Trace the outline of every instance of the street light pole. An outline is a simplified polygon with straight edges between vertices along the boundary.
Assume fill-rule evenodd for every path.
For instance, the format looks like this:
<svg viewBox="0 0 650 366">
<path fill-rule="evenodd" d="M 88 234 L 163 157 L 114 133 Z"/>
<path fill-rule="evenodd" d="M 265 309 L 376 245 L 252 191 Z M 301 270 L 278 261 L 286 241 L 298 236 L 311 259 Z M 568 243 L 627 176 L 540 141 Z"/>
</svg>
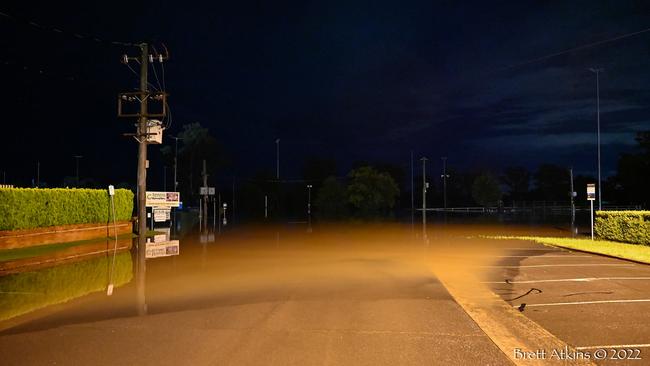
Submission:
<svg viewBox="0 0 650 366">
<path fill-rule="evenodd" d="M 169 136 L 175 140 L 175 146 L 174 165 L 174 192 L 178 192 L 177 188 L 178 184 L 177 179 L 177 162 L 178 144 L 178 140 L 182 140 L 182 138 L 173 136 Z"/>
<path fill-rule="evenodd" d="M 411 229 L 413 232 L 414 226 L 414 175 L 414 171 L 413 154 L 413 150 L 411 150 L 410 153 L 410 158 L 411 178 Z"/>
<path fill-rule="evenodd" d="M 443 207 L 446 212 L 447 206 L 447 197 L 446 180 L 449 176 L 446 172 L 446 165 L 447 157 L 442 157 L 443 167 L 443 175 L 442 173 L 441 177 L 443 180 Z"/>
<path fill-rule="evenodd" d="M 422 196 L 423 194 L 422 203 L 422 211 L 423 239 L 427 240 L 426 225 L 426 193 L 427 189 L 426 176 L 426 161 L 428 160 L 425 156 L 420 159 L 422 162 L 422 169 L 423 179 Z"/>
<path fill-rule="evenodd" d="M 280 139 L 279 138 L 275 140 L 276 146 L 276 179 L 279 180 L 280 176 L 280 152 L 279 147 L 280 143 Z"/>
<path fill-rule="evenodd" d="M 79 159 L 83 158 L 83 156 L 79 155 L 74 155 L 76 156 L 72 156 L 76 159 L 76 187 L 79 187 Z"/>
<path fill-rule="evenodd" d="M 308 202 L 307 209 L 308 217 L 311 218 L 311 191 L 312 185 L 310 184 L 311 185 L 307 185 L 308 191 Z"/>
<path fill-rule="evenodd" d="M 601 171 L 601 148 L 600 125 L 600 119 L 599 96 L 599 73 L 604 70 L 601 68 L 589 68 L 590 71 L 596 74 L 597 110 L 597 143 L 598 165 L 598 185 L 597 189 L 598 193 L 598 204 L 599 210 L 602 210 L 602 194 Z"/>
</svg>

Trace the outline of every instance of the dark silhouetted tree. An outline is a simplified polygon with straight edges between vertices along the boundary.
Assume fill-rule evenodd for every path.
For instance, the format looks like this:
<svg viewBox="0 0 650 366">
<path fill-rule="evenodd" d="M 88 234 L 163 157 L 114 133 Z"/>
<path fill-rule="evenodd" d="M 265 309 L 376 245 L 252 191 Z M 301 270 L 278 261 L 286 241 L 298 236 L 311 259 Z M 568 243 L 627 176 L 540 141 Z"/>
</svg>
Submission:
<svg viewBox="0 0 650 366">
<path fill-rule="evenodd" d="M 535 194 L 537 199 L 551 201 L 557 201 L 568 200 L 570 188 L 570 177 L 568 169 L 560 166 L 549 164 L 541 164 L 534 175 L 535 183 Z"/>
<path fill-rule="evenodd" d="M 511 200 L 522 200 L 526 198 L 529 192 L 530 182 L 530 174 L 526 168 L 522 167 L 507 167 L 504 171 L 501 177 L 501 182 L 508 187 L 508 193 Z"/>
<path fill-rule="evenodd" d="M 339 219 L 347 215 L 347 197 L 345 187 L 334 176 L 330 176 L 323 181 L 321 188 L 317 191 L 317 195 L 314 203 L 316 215 L 320 218 L 327 219 Z"/>
<path fill-rule="evenodd" d="M 179 188 L 183 201 L 188 202 L 192 197 L 197 197 L 199 188 L 202 184 L 201 176 L 202 162 L 205 158 L 209 176 L 214 177 L 219 169 L 225 165 L 226 161 L 225 155 L 221 146 L 211 134 L 207 128 L 203 127 L 198 123 L 192 123 L 183 126 L 182 131 L 177 135 L 182 139 L 179 143 L 178 154 L 178 174 Z M 174 152 L 175 146 L 172 144 L 161 147 L 161 152 L 168 166 L 173 167 Z"/>
<path fill-rule="evenodd" d="M 485 207 L 497 205 L 502 195 L 501 189 L 498 180 L 493 175 L 485 173 L 486 174 L 479 175 L 474 181 L 472 188 L 472 196 L 475 202 L 480 205 Z"/>
<path fill-rule="evenodd" d="M 650 131 L 646 131 L 637 133 L 636 140 L 639 144 L 637 153 L 625 154 L 620 157 L 618 163 L 618 170 L 616 178 L 618 185 L 620 185 L 622 199 L 629 204 L 640 204 L 646 208 L 650 207 Z"/>
<path fill-rule="evenodd" d="M 394 207 L 395 201 L 399 194 L 399 188 L 393 179 L 389 174 L 380 172 L 370 167 L 365 166 L 352 170 L 349 174 L 349 183 L 347 188 L 348 202 L 355 210 L 358 215 L 366 217 L 378 215 L 387 212 Z"/>
</svg>

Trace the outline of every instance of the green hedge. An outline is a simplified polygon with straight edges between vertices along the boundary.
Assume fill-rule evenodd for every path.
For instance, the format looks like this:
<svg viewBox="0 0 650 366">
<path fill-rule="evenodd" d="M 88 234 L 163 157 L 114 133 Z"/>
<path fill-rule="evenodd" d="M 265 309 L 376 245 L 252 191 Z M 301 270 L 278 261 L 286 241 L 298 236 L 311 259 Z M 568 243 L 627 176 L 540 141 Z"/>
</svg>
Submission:
<svg viewBox="0 0 650 366">
<path fill-rule="evenodd" d="M 0 230 L 16 230 L 72 224 L 95 223 L 106 223 L 111 219 L 109 194 L 107 190 L 89 189 L 42 189 L 20 188 L 0 188 Z M 133 194 L 130 190 L 122 189 L 115 189 L 115 207 L 117 220 L 127 220 L 132 217 L 133 205 Z"/>
<path fill-rule="evenodd" d="M 650 211 L 599 211 L 596 213 L 595 226 L 595 232 L 599 237 L 614 241 L 637 244 L 650 245 Z"/>
<path fill-rule="evenodd" d="M 106 291 L 109 280 L 112 261 L 112 254 L 83 261 L 60 265 L 35 271 L 8 275 L 0 277 L 0 321 L 12 318 L 48 306 L 65 302 L 97 291 Z M 113 285 L 118 287 L 130 282 L 133 277 L 132 262 L 130 252 L 117 253 L 113 278 Z"/>
</svg>

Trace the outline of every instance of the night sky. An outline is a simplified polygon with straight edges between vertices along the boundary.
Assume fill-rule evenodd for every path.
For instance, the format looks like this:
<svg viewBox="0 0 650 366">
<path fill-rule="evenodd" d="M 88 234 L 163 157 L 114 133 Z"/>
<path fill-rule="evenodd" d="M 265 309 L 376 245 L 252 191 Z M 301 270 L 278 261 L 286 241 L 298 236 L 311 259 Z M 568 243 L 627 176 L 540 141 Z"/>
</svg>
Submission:
<svg viewBox="0 0 650 366">
<path fill-rule="evenodd" d="M 207 127 L 226 149 L 232 164 L 218 176 L 249 176 L 260 170 L 275 171 L 275 138 L 281 138 L 282 177 L 299 177 L 304 158 L 311 156 L 336 159 L 342 176 L 356 161 L 389 162 L 408 168 L 411 149 L 417 158 L 426 154 L 432 161 L 429 169 L 440 170 L 440 156 L 448 156 L 448 165 L 460 170 L 490 169 L 496 172 L 508 165 L 522 165 L 532 169 L 544 162 L 574 167 L 578 174 L 596 175 L 596 79 L 589 67 L 600 67 L 603 175 L 615 174 L 618 154 L 635 149 L 634 132 L 650 129 L 650 32 L 544 59 L 554 53 L 650 28 L 650 3 L 643 1 L 589 1 L 365 2 L 214 2 L 201 6 L 183 2 L 155 2 L 123 4 L 108 2 L 20 4 L 2 3 L 0 11 L 13 17 L 0 16 L 0 67 L 3 138 L 0 149 L 0 171 L 6 171 L 7 183 L 27 184 L 36 173 L 36 161 L 41 161 L 41 180 L 59 186 L 64 176 L 75 175 L 74 155 L 83 155 L 80 174 L 104 183 L 135 182 L 137 144 L 120 134 L 133 131 L 133 120 L 116 118 L 116 94 L 137 88 L 137 77 L 119 61 L 122 54 L 136 55 L 139 49 L 74 37 L 73 33 L 109 40 L 133 42 L 147 41 L 168 46 L 171 59 L 165 65 L 165 81 L 173 114 L 172 135 L 185 123 L 198 122 Z M 163 173 L 158 146 L 150 146 L 153 185 Z M 65 34 L 39 29 L 26 21 L 64 30 Z"/>
</svg>

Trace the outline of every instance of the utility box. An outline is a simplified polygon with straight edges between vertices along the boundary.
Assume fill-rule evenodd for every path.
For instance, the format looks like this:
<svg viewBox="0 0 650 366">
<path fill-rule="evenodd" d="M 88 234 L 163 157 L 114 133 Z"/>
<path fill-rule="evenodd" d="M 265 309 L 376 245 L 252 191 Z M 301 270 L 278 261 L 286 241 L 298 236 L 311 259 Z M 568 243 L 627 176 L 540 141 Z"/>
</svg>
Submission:
<svg viewBox="0 0 650 366">
<path fill-rule="evenodd" d="M 147 121 L 147 134 L 148 134 L 146 139 L 147 143 L 154 144 L 162 144 L 163 131 L 164 129 L 161 121 L 153 119 Z"/>
</svg>

